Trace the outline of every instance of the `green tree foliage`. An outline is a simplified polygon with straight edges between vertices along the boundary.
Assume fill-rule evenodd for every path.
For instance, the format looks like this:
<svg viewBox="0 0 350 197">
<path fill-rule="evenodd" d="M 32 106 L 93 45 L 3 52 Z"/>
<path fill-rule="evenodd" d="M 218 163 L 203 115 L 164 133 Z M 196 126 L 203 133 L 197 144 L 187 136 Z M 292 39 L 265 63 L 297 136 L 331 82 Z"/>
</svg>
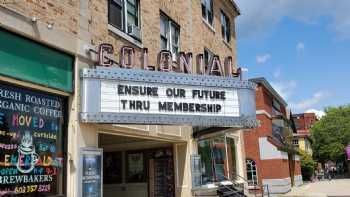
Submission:
<svg viewBox="0 0 350 197">
<path fill-rule="evenodd" d="M 316 162 L 313 159 L 311 155 L 302 150 L 299 150 L 301 165 L 301 169 L 303 180 L 306 180 L 311 181 L 311 178 L 313 174 L 314 170 L 316 166 Z"/>
<path fill-rule="evenodd" d="M 336 161 L 344 162 L 346 158 L 345 154 L 345 150 L 346 146 L 350 144 L 350 105 L 344 105 L 346 106 L 326 108 L 326 115 L 311 128 L 311 133 L 313 140 L 313 145 L 312 145 L 314 157 L 320 162 L 324 163 L 329 160 Z"/>
</svg>

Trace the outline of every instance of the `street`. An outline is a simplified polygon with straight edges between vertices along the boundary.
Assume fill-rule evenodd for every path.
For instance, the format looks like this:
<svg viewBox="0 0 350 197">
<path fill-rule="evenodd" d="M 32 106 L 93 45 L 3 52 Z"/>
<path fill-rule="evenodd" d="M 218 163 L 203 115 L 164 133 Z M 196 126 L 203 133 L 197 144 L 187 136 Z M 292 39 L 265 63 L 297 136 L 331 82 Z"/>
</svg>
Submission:
<svg viewBox="0 0 350 197">
<path fill-rule="evenodd" d="M 311 183 L 307 183 L 299 187 L 296 187 L 292 189 L 292 191 L 283 196 L 286 196 L 284 197 L 305 196 L 310 196 L 314 197 L 329 196 L 327 197 L 334 196 L 350 196 L 350 179 L 339 179 L 335 180 L 328 181 L 328 180 L 323 181 L 319 181 Z"/>
</svg>

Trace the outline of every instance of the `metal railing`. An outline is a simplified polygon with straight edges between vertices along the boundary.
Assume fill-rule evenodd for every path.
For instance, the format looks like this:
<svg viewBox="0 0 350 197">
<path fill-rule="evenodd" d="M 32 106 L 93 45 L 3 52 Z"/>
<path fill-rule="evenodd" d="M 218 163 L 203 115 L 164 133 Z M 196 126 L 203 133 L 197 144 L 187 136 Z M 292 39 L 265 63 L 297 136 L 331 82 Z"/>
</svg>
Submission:
<svg viewBox="0 0 350 197">
<path fill-rule="evenodd" d="M 225 176 L 221 177 L 225 179 L 217 183 L 218 187 L 217 189 L 218 191 L 219 187 L 223 187 L 231 193 L 234 194 L 243 194 L 246 196 L 263 197 L 270 197 L 269 185 L 261 185 L 263 184 L 254 185 L 254 190 L 252 193 L 250 188 L 249 190 L 249 181 L 245 178 L 237 174 L 233 174 L 231 179 Z M 203 197 L 215 197 L 218 195 L 203 194 L 199 194 L 201 195 L 196 195 L 194 196 Z M 227 185 L 222 183 L 222 181 L 227 181 L 231 182 L 235 190 Z M 259 190 L 262 193 L 258 193 Z"/>
<path fill-rule="evenodd" d="M 254 186 L 254 194 L 253 192 L 254 197 L 264 197 L 265 195 L 265 193 L 267 197 L 271 197 L 270 196 L 269 186 L 267 185 L 257 184 L 255 185 Z M 235 174 L 231 175 L 236 178 L 230 181 L 237 182 L 237 179 L 239 179 L 243 181 L 244 183 L 243 185 L 244 189 L 244 193 L 248 195 L 251 195 L 251 192 L 249 188 L 249 182 L 246 178 L 241 176 L 237 174 Z M 261 193 L 259 194 L 258 192 L 260 189 Z M 244 187 L 245 184 L 248 187 Z"/>
</svg>

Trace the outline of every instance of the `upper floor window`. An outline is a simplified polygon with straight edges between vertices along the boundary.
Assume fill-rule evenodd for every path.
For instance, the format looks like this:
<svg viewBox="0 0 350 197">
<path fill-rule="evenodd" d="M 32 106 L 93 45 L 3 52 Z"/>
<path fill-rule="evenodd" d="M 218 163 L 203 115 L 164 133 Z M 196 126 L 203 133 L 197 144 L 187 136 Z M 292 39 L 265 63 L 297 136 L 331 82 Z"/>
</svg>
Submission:
<svg viewBox="0 0 350 197">
<path fill-rule="evenodd" d="M 221 12 L 221 22 L 222 36 L 224 40 L 228 43 L 229 43 L 231 38 L 230 21 L 229 17 L 222 11 Z"/>
<path fill-rule="evenodd" d="M 202 15 L 203 19 L 211 25 L 213 25 L 213 0 L 203 0 L 201 1 L 202 11 Z"/>
<path fill-rule="evenodd" d="M 297 139 L 293 139 L 293 142 L 292 140 L 293 145 L 298 146 L 299 144 L 299 140 Z"/>
<path fill-rule="evenodd" d="M 160 14 L 160 34 L 161 50 L 169 50 L 173 55 L 173 60 L 174 58 L 175 60 L 178 55 L 180 48 L 180 26 L 177 24 L 164 14 Z"/>
<path fill-rule="evenodd" d="M 108 23 L 113 26 L 133 37 L 137 39 L 141 39 L 140 25 L 139 8 L 139 0 L 108 0 Z"/>
<path fill-rule="evenodd" d="M 272 115 L 276 116 L 281 115 L 282 115 L 281 110 L 281 106 L 277 100 L 275 99 L 273 99 L 272 104 Z"/>
<path fill-rule="evenodd" d="M 257 168 L 256 164 L 254 160 L 247 159 L 246 162 L 247 177 L 248 181 L 248 185 L 251 186 L 256 186 L 258 183 Z"/>
</svg>

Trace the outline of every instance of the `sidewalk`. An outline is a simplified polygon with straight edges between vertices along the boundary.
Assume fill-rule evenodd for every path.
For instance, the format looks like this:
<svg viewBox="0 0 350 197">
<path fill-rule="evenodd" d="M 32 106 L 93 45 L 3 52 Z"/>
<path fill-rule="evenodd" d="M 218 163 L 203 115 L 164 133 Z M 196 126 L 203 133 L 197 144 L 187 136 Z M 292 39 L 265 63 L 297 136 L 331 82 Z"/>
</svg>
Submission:
<svg viewBox="0 0 350 197">
<path fill-rule="evenodd" d="M 346 197 L 350 197 L 350 179 L 336 179 L 338 180 L 334 180 L 328 181 L 329 180 L 322 181 L 318 181 L 313 183 L 309 183 L 302 185 L 303 186 L 293 188 L 292 191 L 282 196 L 285 197 L 302 197 L 300 196 L 307 197 L 333 197 L 337 196 Z"/>
</svg>

